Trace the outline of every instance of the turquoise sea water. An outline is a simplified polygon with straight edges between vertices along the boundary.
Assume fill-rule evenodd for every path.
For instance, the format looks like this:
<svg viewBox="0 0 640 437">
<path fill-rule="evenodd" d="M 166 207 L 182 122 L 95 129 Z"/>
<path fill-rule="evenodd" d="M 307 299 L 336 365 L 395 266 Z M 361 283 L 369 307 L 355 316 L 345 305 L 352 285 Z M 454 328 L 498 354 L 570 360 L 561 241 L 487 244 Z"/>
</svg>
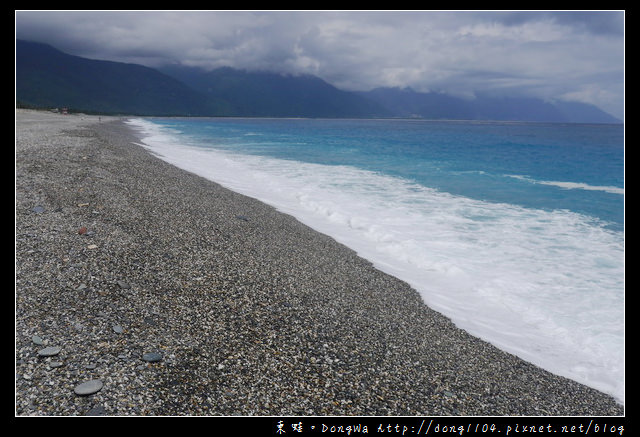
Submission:
<svg viewBox="0 0 640 437">
<path fill-rule="evenodd" d="M 450 317 L 461 328 L 533 363 L 609 393 L 624 401 L 624 126 L 600 125 L 394 120 L 229 119 L 135 119 L 128 122 L 143 132 L 143 145 L 171 163 L 270 204 L 352 248 L 379 268 L 410 283 L 431 307 Z"/>
</svg>

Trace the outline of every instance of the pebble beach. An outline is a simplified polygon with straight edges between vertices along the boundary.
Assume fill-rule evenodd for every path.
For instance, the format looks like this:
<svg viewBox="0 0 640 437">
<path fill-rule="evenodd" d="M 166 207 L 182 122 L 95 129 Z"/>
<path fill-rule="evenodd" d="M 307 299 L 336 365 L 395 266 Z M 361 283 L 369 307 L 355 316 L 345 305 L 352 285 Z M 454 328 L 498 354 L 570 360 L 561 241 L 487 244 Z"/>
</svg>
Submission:
<svg viewBox="0 0 640 437">
<path fill-rule="evenodd" d="M 608 395 L 542 369 L 466 333 L 442 315 L 430 309 L 411 286 L 380 271 L 350 249 L 269 206 L 170 165 L 139 146 L 135 131 L 118 118 L 16 109 L 15 192 L 15 416 L 595 416 L 624 416 L 624 407 Z"/>
</svg>

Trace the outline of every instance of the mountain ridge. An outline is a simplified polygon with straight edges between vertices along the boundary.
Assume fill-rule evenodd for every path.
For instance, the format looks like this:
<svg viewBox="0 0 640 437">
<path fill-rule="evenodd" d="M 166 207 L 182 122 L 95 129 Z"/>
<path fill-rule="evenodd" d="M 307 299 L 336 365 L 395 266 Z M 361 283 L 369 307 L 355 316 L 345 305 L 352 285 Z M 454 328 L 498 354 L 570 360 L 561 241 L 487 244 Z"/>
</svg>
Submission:
<svg viewBox="0 0 640 437">
<path fill-rule="evenodd" d="M 223 67 L 208 71 L 200 69 L 175 65 L 155 69 L 141 65 L 89 59 L 67 54 L 44 43 L 16 40 L 16 103 L 38 107 L 67 107 L 76 111 L 149 116 L 217 116 L 262 117 L 353 118 L 402 118 L 597 123 L 622 123 L 618 119 L 592 105 L 575 102 L 547 102 L 540 99 L 517 97 L 505 97 L 501 98 L 479 95 L 475 99 L 467 100 L 440 93 L 421 93 L 408 88 L 378 88 L 363 92 L 341 90 L 313 75 L 286 75 L 270 72 L 249 71 Z"/>
<path fill-rule="evenodd" d="M 88 59 L 66 54 L 48 45 L 16 40 L 16 99 L 20 102 L 36 106 L 51 107 L 68 107 L 83 111 L 109 113 L 127 113 L 137 115 L 203 115 L 213 110 L 212 104 L 195 91 L 178 81 L 151 68 L 140 65 Z"/>
<path fill-rule="evenodd" d="M 230 67 L 223 67 L 208 71 L 190 67 L 172 66 L 160 68 L 162 72 L 179 80 L 203 94 L 220 98 L 230 103 L 233 113 L 228 115 L 243 116 L 285 117 L 308 116 L 321 116 L 337 118 L 346 117 L 362 117 L 366 118 L 392 116 L 390 112 L 367 98 L 347 91 L 339 90 L 316 76 L 308 75 L 286 75 L 265 71 L 251 71 L 235 69 Z"/>
</svg>

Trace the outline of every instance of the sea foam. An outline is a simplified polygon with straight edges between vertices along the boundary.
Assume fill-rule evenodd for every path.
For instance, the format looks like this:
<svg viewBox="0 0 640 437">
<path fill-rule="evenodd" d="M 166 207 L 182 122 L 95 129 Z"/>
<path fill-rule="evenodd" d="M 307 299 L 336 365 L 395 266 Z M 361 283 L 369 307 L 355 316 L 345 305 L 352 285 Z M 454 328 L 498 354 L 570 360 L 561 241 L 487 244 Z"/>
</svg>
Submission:
<svg viewBox="0 0 640 437">
<path fill-rule="evenodd" d="M 554 181 L 538 180 L 522 175 L 505 175 L 505 176 L 537 184 L 554 186 L 566 189 L 578 189 L 592 191 L 601 191 L 613 194 L 625 195 L 624 188 L 612 186 L 596 186 L 581 182 L 559 181 Z"/>
</svg>

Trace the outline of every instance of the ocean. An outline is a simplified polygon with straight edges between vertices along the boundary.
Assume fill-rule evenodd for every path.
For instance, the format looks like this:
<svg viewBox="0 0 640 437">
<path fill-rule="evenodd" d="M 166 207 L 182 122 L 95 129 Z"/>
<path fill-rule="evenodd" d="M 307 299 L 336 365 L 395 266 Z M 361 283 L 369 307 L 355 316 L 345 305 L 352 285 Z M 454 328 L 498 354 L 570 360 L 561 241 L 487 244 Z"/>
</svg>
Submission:
<svg viewBox="0 0 640 437">
<path fill-rule="evenodd" d="M 273 206 L 358 252 L 381 270 L 407 282 L 420 293 L 427 305 L 450 318 L 458 327 L 536 365 L 610 394 L 624 404 L 624 125 L 606 125 L 457 121 L 197 118 L 140 118 L 127 121 L 144 135 L 141 144 L 167 162 Z"/>
</svg>

